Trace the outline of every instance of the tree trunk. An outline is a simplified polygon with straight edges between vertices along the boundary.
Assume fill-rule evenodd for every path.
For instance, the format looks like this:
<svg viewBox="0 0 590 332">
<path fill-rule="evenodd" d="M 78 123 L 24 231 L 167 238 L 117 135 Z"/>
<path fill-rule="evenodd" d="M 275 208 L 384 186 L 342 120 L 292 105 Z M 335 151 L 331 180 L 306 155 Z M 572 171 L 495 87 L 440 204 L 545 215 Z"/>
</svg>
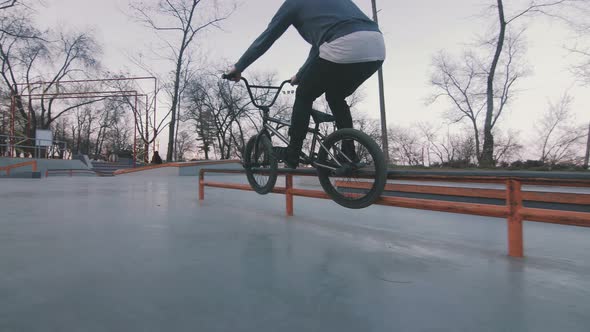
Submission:
<svg viewBox="0 0 590 332">
<path fill-rule="evenodd" d="M 590 126 L 589 124 L 588 137 L 586 149 L 586 152 L 584 164 L 584 168 L 586 171 L 589 167 L 590 157 Z"/>
<path fill-rule="evenodd" d="M 145 133 L 143 136 L 145 137 L 144 144 L 144 152 L 145 150 L 144 157 L 144 161 L 145 165 L 150 163 L 150 158 L 149 154 L 150 146 L 149 121 L 149 113 L 146 106 L 146 120 Z M 152 155 L 154 151 L 153 150 Z M 155 123 L 154 126 L 156 125 Z"/>
<path fill-rule="evenodd" d="M 203 143 L 203 149 L 205 152 L 205 160 L 209 160 L 209 143 Z"/>
<path fill-rule="evenodd" d="M 174 150 L 176 119 L 176 110 L 178 101 L 179 79 L 180 72 L 181 66 L 181 59 L 179 58 L 177 65 L 176 74 L 172 104 L 171 109 L 171 120 L 169 126 L 169 136 L 167 156 L 166 158 L 168 162 L 173 161 L 173 156 Z"/>
<path fill-rule="evenodd" d="M 176 125 L 177 109 L 179 100 L 180 88 L 180 83 L 184 53 L 186 49 L 186 41 L 187 35 L 186 31 L 182 41 L 182 44 L 177 60 L 174 85 L 173 98 L 171 108 L 171 120 L 169 126 L 169 138 L 168 145 L 167 158 L 166 158 L 168 162 L 173 161 L 175 144 L 175 135 L 176 131 L 175 129 Z"/>
<path fill-rule="evenodd" d="M 497 0 L 500 27 L 500 31 L 497 43 L 496 50 L 488 76 L 487 83 L 487 107 L 484 130 L 484 141 L 482 155 L 480 161 L 480 166 L 487 167 L 494 167 L 494 159 L 493 155 L 494 149 L 494 138 L 492 133 L 493 123 L 492 125 L 494 109 L 494 81 L 497 68 L 502 52 L 505 40 L 507 24 L 504 13 L 503 0 Z"/>
<path fill-rule="evenodd" d="M 100 154 L 99 149 L 100 149 L 103 129 L 105 127 L 101 126 L 99 129 L 95 144 L 94 151 L 94 156 L 98 156 Z"/>
<path fill-rule="evenodd" d="M 474 118 L 472 121 L 474 131 L 474 135 L 476 152 L 476 157 L 479 163 L 481 164 L 482 160 L 480 135 L 476 120 Z M 454 156 L 451 158 L 454 159 Z M 448 160 L 451 161 L 453 160 Z"/>
<path fill-rule="evenodd" d="M 180 101 L 182 97 L 182 95 L 183 94 L 179 93 L 179 100 L 177 108 L 177 119 L 175 131 L 175 141 L 174 139 L 175 145 L 175 160 L 176 160 L 180 159 L 178 153 L 178 135 L 180 124 L 180 119 L 181 105 Z"/>
</svg>

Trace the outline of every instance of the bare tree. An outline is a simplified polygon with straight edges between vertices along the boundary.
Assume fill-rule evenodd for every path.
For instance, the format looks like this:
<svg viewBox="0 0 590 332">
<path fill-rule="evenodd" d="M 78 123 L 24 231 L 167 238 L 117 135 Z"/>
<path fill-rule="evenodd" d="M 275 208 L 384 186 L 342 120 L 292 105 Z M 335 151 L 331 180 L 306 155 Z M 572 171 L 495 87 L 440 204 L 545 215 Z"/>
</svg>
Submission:
<svg viewBox="0 0 590 332">
<path fill-rule="evenodd" d="M 157 86 L 154 93 L 144 91 L 134 80 L 123 79 L 131 75 L 122 73 L 112 77 L 119 80 L 109 81 L 107 87 L 108 91 L 138 91 L 139 95 L 133 93 L 127 94 L 120 99 L 125 103 L 127 109 L 131 110 L 133 118 L 132 120 L 135 126 L 135 131 L 140 142 L 144 162 L 149 164 L 149 157 L 146 152 L 149 150 L 149 146 L 157 140 L 159 134 L 167 124 L 166 119 L 170 114 L 159 118 L 157 122 L 153 121 L 155 114 L 156 98 L 166 86 Z M 148 72 L 151 77 L 157 77 L 150 72 Z"/>
<path fill-rule="evenodd" d="M 529 4 L 522 9 L 518 9 L 509 13 L 504 9 L 504 0 L 496 0 L 497 4 L 496 8 L 498 13 L 499 27 L 499 31 L 495 45 L 496 48 L 494 54 L 488 74 L 487 81 L 486 101 L 487 105 L 484 128 L 484 138 L 482 154 L 480 161 L 484 166 L 494 166 L 494 143 L 493 128 L 497 118 L 494 114 L 496 110 L 494 106 L 495 98 L 495 78 L 497 73 L 497 69 L 503 53 L 504 45 L 507 39 L 508 31 L 508 26 L 523 18 L 538 15 L 554 16 L 553 11 L 564 6 L 580 3 L 580 0 L 529 0 Z"/>
<path fill-rule="evenodd" d="M 506 132 L 494 132 L 495 137 L 494 162 L 496 164 L 507 164 L 519 158 L 520 155 L 524 147 L 520 142 L 517 131 L 510 130 Z"/>
<path fill-rule="evenodd" d="M 452 123 L 468 122 L 474 139 L 477 159 L 482 166 L 486 164 L 484 148 L 486 139 L 485 131 L 486 125 L 493 130 L 510 104 L 516 93 L 516 84 L 528 73 L 523 61 L 524 46 L 521 40 L 522 32 L 505 37 L 507 47 L 494 70 L 494 75 L 496 82 L 501 84 L 494 87 L 493 100 L 491 104 L 488 97 L 489 78 L 490 74 L 486 64 L 485 57 L 473 51 L 465 52 L 461 61 L 456 61 L 444 53 L 440 53 L 434 60 L 435 72 L 432 77 L 431 82 L 437 91 L 430 102 L 434 102 L 444 97 L 452 105 L 446 116 Z M 494 105 L 494 110 L 489 118 L 489 105 Z M 488 120 L 492 121 L 487 124 Z"/>
<path fill-rule="evenodd" d="M 55 107 L 59 98 L 59 93 L 67 93 L 64 86 L 60 86 L 60 81 L 70 78 L 75 78 L 82 73 L 85 76 L 99 67 L 98 57 L 101 53 L 100 48 L 92 35 L 82 32 L 82 33 L 71 35 L 60 33 L 58 41 L 50 45 L 50 56 L 47 60 L 57 65 L 52 73 L 45 73 L 39 69 L 39 77 L 44 83 L 41 91 L 45 94 L 49 94 L 49 97 L 41 99 L 40 105 L 41 111 L 38 117 L 41 124 L 37 125 L 37 116 L 31 116 L 33 122 L 32 127 L 49 128 L 53 121 L 70 111 L 77 108 L 95 103 L 95 102 L 105 100 L 105 98 L 92 98 L 78 102 L 73 102 L 59 107 Z M 31 68 L 35 63 L 34 58 L 30 63 L 27 73 L 31 72 Z M 30 84 L 31 78 L 28 73 L 26 77 L 26 82 Z M 47 61 L 40 64 L 45 66 L 51 68 Z M 51 91 L 56 91 L 58 94 L 52 94 Z"/>
<path fill-rule="evenodd" d="M 186 95 L 186 117 L 195 128 L 200 136 L 196 139 L 202 143 L 200 150 L 205 153 L 205 157 L 209 159 L 209 153 L 214 150 L 218 151 L 221 158 L 226 159 L 233 157 L 240 157 L 248 139 L 258 131 L 262 122 L 260 111 L 253 106 L 251 99 L 243 85 L 220 80 L 218 73 L 203 73 L 192 81 Z M 254 89 L 254 98 L 260 104 L 268 104 L 275 95 L 276 90 L 268 89 Z M 274 74 L 261 73 L 252 75 L 250 79 L 253 84 L 269 86 L 276 81 Z M 271 116 L 278 117 L 285 116 L 290 105 L 286 99 L 280 98 L 271 110 Z"/>
<path fill-rule="evenodd" d="M 75 109 L 74 114 L 75 122 L 72 123 L 70 127 L 71 133 L 73 140 L 72 151 L 78 154 L 89 154 L 91 147 L 90 137 L 94 130 L 93 125 L 97 118 L 95 113 L 88 107 Z"/>
<path fill-rule="evenodd" d="M 566 49 L 570 51 L 577 61 L 572 67 L 574 73 L 584 85 L 590 85 L 590 22 L 587 20 L 590 15 L 590 1 L 586 0 L 579 0 L 569 4 L 568 9 L 571 14 L 561 13 L 557 16 L 560 20 L 565 21 L 567 25 L 574 33 L 575 41 L 566 46 Z"/>
<path fill-rule="evenodd" d="M 172 72 L 172 97 L 170 109 L 169 138 L 167 156 L 167 160 L 171 161 L 174 155 L 174 142 L 175 130 L 178 112 L 178 106 L 181 87 L 182 74 L 185 66 L 185 58 L 198 33 L 210 27 L 218 27 L 219 23 L 228 18 L 230 13 L 220 9 L 218 0 L 159 0 L 156 6 L 148 6 L 143 2 L 136 2 L 130 5 L 137 18 L 148 27 L 163 35 L 181 37 L 175 44 L 163 39 L 170 51 L 169 59 L 173 61 L 175 66 Z"/>
<path fill-rule="evenodd" d="M 419 132 L 410 128 L 406 128 L 399 126 L 389 128 L 388 138 L 389 136 L 390 155 L 395 163 L 402 165 L 417 166 L 423 166 L 426 164 L 427 156 L 426 146 Z"/>
<path fill-rule="evenodd" d="M 513 95 L 515 84 L 526 72 L 518 61 L 522 52 L 521 38 L 523 30 L 514 31 L 509 28 L 521 20 L 538 15 L 552 15 L 551 10 L 573 3 L 579 0 L 530 0 L 526 6 L 520 9 L 512 10 L 506 9 L 503 0 L 496 0 L 496 4 L 490 8 L 497 12 L 497 22 L 493 36 L 484 41 L 483 46 L 486 56 L 482 57 L 476 55 L 475 51 L 467 52 L 461 64 L 457 61 L 451 61 L 443 55 L 435 59 L 435 74 L 432 81 L 433 85 L 441 92 L 436 97 L 446 96 L 456 108 L 455 120 L 460 121 L 468 119 L 473 127 L 478 159 L 481 166 L 489 167 L 494 165 L 494 128 Z M 482 120 L 478 120 L 481 113 Z"/>
<path fill-rule="evenodd" d="M 52 123 L 63 115 L 77 108 L 94 103 L 97 100 L 88 100 L 65 102 L 58 93 L 79 92 L 70 90 L 60 85 L 60 81 L 84 76 L 98 68 L 98 58 L 100 54 L 100 48 L 90 34 L 84 32 L 76 34 L 52 33 L 35 29 L 31 20 L 31 9 L 25 8 L 15 12 L 7 19 L 2 19 L 2 29 L 0 29 L 0 76 L 10 95 L 14 96 L 17 110 L 21 118 L 26 120 L 21 125 L 21 133 L 26 136 L 33 137 L 37 128 L 48 129 Z M 43 97 L 39 98 L 23 97 L 32 94 Z"/>
<path fill-rule="evenodd" d="M 578 46 L 570 51 L 580 57 L 579 63 L 574 66 L 573 69 L 578 78 L 586 85 L 590 85 L 590 48 L 583 48 Z"/>
<path fill-rule="evenodd" d="M 178 156 L 182 156 L 185 154 L 177 151 L 180 147 L 178 143 L 185 140 L 185 138 L 180 138 L 178 137 L 181 125 L 181 120 L 182 122 L 186 121 L 186 117 L 183 117 L 183 103 L 185 99 L 184 96 L 185 93 L 189 87 L 190 82 L 195 79 L 197 72 L 193 66 L 193 60 L 191 54 L 187 54 L 186 63 L 183 67 L 183 71 L 181 75 L 180 87 L 178 92 L 177 119 L 175 126 L 175 130 L 174 139 L 175 145 L 174 149 L 175 153 L 175 160 L 179 160 Z M 173 92 L 169 95 L 173 96 Z"/>
<path fill-rule="evenodd" d="M 474 163 L 476 159 L 476 151 L 475 142 L 473 136 L 469 134 L 469 128 L 466 130 L 452 130 L 451 126 L 441 127 L 437 127 L 427 123 L 421 123 L 414 127 L 418 127 L 412 131 L 421 133 L 423 137 L 423 142 L 426 152 L 427 165 L 432 166 L 457 167 L 468 167 Z"/>
<path fill-rule="evenodd" d="M 27 73 L 29 72 L 26 59 L 35 58 L 42 52 L 42 32 L 34 28 L 31 16 L 31 9 L 25 8 L 16 11 L 12 10 L 7 14 L 5 10 L 0 12 L 0 72 L 1 82 L 4 86 L 8 96 L 17 96 L 15 100 L 20 119 L 26 119 L 32 110 L 28 109 L 22 98 L 18 97 L 20 94 L 20 87 L 16 84 L 24 81 Z M 16 129 L 25 136 L 29 133 L 24 131 L 27 124 L 26 121 L 18 121 Z"/>
<path fill-rule="evenodd" d="M 82 154 L 87 154 L 94 159 L 106 159 L 110 153 L 119 153 L 124 152 L 131 153 L 131 146 L 132 138 L 131 129 L 129 125 L 133 116 L 128 110 L 128 106 L 122 98 L 107 99 L 103 102 L 74 109 L 73 111 L 66 115 L 55 121 L 52 127 L 55 137 L 62 141 L 66 141 L 71 148 L 73 153 Z"/>
<path fill-rule="evenodd" d="M 548 109 L 541 120 L 536 124 L 536 129 L 538 140 L 536 146 L 540 152 L 539 161 L 553 165 L 566 162 L 571 163 L 575 162 L 581 155 L 583 141 L 586 137 L 586 128 L 575 124 L 575 120 L 571 112 L 571 106 L 573 101 L 572 97 L 566 94 L 556 103 L 550 102 Z"/>
<path fill-rule="evenodd" d="M 365 115 L 357 116 L 358 113 L 353 113 L 353 118 L 354 128 L 370 136 L 376 143 L 381 144 L 380 140 L 381 138 L 381 131 L 380 120 L 372 118 Z"/>
<path fill-rule="evenodd" d="M 106 133 L 105 138 L 104 145 L 107 151 L 106 152 L 114 153 L 118 153 L 127 150 L 131 150 L 132 129 L 127 122 L 122 119 L 120 121 L 116 121 L 109 129 Z"/>
<path fill-rule="evenodd" d="M 109 136 L 116 137 L 120 137 L 119 133 L 112 134 L 115 131 L 121 130 L 120 123 L 128 120 L 133 117 L 128 112 L 125 101 L 124 101 L 119 98 L 106 100 L 102 105 L 102 109 L 99 110 L 95 109 L 99 115 L 98 127 L 98 131 L 94 140 L 94 156 L 98 156 L 106 154 L 105 148 L 113 152 L 119 152 L 108 146 Z"/>
<path fill-rule="evenodd" d="M 176 154 L 176 160 L 185 160 L 187 153 L 194 151 L 195 146 L 194 142 L 196 142 L 194 138 L 188 131 L 184 130 L 179 133 L 177 139 L 177 143 L 176 141 L 177 148 L 175 152 Z"/>
<path fill-rule="evenodd" d="M 0 1 L 0 10 L 2 10 L 7 9 L 16 5 L 17 1 L 18 0 L 4 0 Z"/>
<path fill-rule="evenodd" d="M 199 139 L 203 144 L 202 149 L 205 153 L 206 158 L 209 158 L 209 153 L 213 150 L 217 149 L 222 159 L 227 159 L 231 153 L 233 141 L 230 132 L 238 115 L 233 108 L 228 108 L 228 102 L 231 102 L 235 93 L 234 88 L 239 92 L 239 87 L 221 81 L 213 75 L 202 75 L 199 80 L 192 81 L 188 96 L 186 116 L 195 126 L 199 135 Z"/>
<path fill-rule="evenodd" d="M 206 104 L 204 92 L 201 86 L 197 84 L 191 86 L 188 101 L 188 107 L 186 111 L 186 117 L 193 123 L 197 136 L 196 140 L 202 144 L 198 147 L 198 151 L 203 151 L 206 160 L 210 160 L 210 153 L 212 153 L 214 148 L 216 133 L 216 129 L 214 117 L 212 110 L 204 105 Z"/>
</svg>

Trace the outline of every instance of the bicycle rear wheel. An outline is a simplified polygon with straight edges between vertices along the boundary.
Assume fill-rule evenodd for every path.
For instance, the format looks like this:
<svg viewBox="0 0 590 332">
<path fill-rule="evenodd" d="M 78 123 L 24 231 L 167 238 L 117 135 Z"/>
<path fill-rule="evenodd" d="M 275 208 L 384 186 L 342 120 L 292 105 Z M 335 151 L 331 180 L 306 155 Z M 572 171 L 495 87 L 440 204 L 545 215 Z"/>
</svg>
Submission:
<svg viewBox="0 0 590 332">
<path fill-rule="evenodd" d="M 273 152 L 272 144 L 266 135 L 252 137 L 247 144 L 244 153 L 244 166 L 249 184 L 258 194 L 264 195 L 270 193 L 274 188 L 278 174 L 278 164 Z"/>
<path fill-rule="evenodd" d="M 387 179 L 387 165 L 382 150 L 369 136 L 357 130 L 351 129 L 342 129 L 328 136 L 318 154 L 318 164 L 325 165 L 335 169 L 330 169 L 318 166 L 318 176 L 321 184 L 326 193 L 337 203 L 342 206 L 353 209 L 362 209 L 371 205 L 382 195 Z"/>
</svg>

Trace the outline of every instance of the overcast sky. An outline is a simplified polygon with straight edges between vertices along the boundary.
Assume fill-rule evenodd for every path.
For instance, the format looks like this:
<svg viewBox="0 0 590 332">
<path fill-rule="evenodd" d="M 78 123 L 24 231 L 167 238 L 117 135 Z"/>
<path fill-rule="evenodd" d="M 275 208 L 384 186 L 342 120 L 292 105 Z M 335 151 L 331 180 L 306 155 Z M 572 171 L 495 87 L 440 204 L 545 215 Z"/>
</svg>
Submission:
<svg viewBox="0 0 590 332">
<path fill-rule="evenodd" d="M 452 0 L 446 1 L 424 0 L 401 1 L 389 0 L 378 0 L 380 9 L 380 24 L 387 43 L 388 58 L 384 66 L 387 100 L 388 123 L 407 125 L 419 121 L 431 121 L 442 122 L 442 113 L 447 107 L 444 103 L 427 106 L 424 101 L 433 91 L 429 83 L 433 55 L 443 49 L 451 53 L 459 53 L 476 35 L 485 33 L 489 21 L 478 15 L 490 0 Z M 574 60 L 562 47 L 569 42 L 570 34 L 563 26 L 545 19 L 538 19 L 528 27 L 526 34 L 528 45 L 527 57 L 532 74 L 518 85 L 521 92 L 504 120 L 503 126 L 523 130 L 522 139 L 531 139 L 532 120 L 539 118 L 546 108 L 548 99 L 556 99 L 567 90 L 575 98 L 574 109 L 580 122 L 590 122 L 590 87 L 578 86 L 568 68 Z M 158 43 L 153 33 L 128 17 L 128 0 L 44 0 L 46 7 L 39 10 L 39 19 L 42 24 L 52 27 L 61 26 L 70 29 L 93 29 L 104 50 L 103 66 L 114 72 L 125 70 L 138 75 L 145 74 L 128 60 L 127 54 L 144 54 L 144 58 L 152 57 L 149 49 Z M 264 29 L 283 0 L 241 0 L 234 15 L 223 24 L 223 30 L 213 30 L 201 35 L 199 41 L 199 54 L 205 54 L 210 62 L 235 62 L 249 45 Z M 309 47 L 292 27 L 263 58 L 248 69 L 245 75 L 253 71 L 276 71 L 281 78 L 290 78 L 305 60 Z M 372 116 L 379 117 L 377 86 L 376 78 L 365 84 L 366 100 L 362 108 Z M 354 0 L 369 15 L 371 0 Z M 172 68 L 154 62 L 154 71 L 164 73 Z M 508 10 L 520 0 L 512 0 L 507 2 Z"/>
</svg>

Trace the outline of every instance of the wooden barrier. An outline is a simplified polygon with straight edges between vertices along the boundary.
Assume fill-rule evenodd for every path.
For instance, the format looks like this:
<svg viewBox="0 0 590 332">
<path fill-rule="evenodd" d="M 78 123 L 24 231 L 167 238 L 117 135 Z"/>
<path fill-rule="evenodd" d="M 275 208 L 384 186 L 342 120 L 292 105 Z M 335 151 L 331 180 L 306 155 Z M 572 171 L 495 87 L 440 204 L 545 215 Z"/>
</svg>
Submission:
<svg viewBox="0 0 590 332">
<path fill-rule="evenodd" d="M 7 176 L 10 176 L 11 170 L 18 168 L 29 166 L 32 166 L 32 170 L 33 172 L 37 172 L 37 163 L 36 159 L 31 161 L 23 162 L 15 164 L 0 167 L 0 171 L 5 171 Z"/>
<path fill-rule="evenodd" d="M 524 207 L 523 202 L 530 201 L 550 203 L 586 205 L 590 204 L 590 195 L 565 193 L 522 191 L 522 184 L 579 187 L 590 187 L 590 182 L 586 181 L 548 179 L 499 177 L 489 177 L 425 176 L 419 179 L 413 176 L 396 176 L 396 180 L 457 182 L 462 183 L 492 183 L 505 185 L 505 190 L 494 189 L 464 188 L 446 186 L 387 184 L 386 191 L 465 197 L 500 199 L 505 200 L 506 206 L 423 199 L 383 196 L 375 204 L 379 205 L 426 210 L 502 218 L 507 218 L 508 252 L 509 256 L 519 258 L 524 257 L 523 226 L 523 220 L 583 227 L 590 227 L 590 213 L 528 208 Z M 316 176 L 315 172 L 302 170 L 292 171 L 281 170 L 280 174 L 285 176 L 285 187 L 274 188 L 273 193 L 286 194 L 286 216 L 294 216 L 294 196 L 323 199 L 331 199 L 324 191 L 299 189 L 293 187 L 293 176 Z M 199 200 L 203 201 L 205 197 L 205 187 L 252 191 L 250 185 L 205 181 L 205 173 L 224 174 L 244 174 L 242 170 L 201 169 L 199 176 Z M 352 189 L 369 189 L 371 184 L 360 182 L 340 182 L 335 183 L 339 186 Z"/>
</svg>

